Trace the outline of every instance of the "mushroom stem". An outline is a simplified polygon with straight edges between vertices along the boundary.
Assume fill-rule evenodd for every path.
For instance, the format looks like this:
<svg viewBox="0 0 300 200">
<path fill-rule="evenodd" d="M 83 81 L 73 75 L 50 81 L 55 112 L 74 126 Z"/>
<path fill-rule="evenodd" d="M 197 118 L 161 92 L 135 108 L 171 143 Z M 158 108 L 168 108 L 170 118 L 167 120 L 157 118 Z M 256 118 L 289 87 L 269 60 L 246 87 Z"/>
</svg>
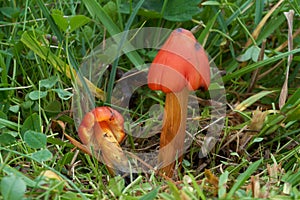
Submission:
<svg viewBox="0 0 300 200">
<path fill-rule="evenodd" d="M 186 133 L 185 132 L 186 127 L 187 109 L 188 98 L 189 92 L 186 87 L 179 92 L 175 93 L 171 92 L 166 94 L 165 108 L 163 120 L 165 125 L 163 126 L 160 138 L 160 148 L 158 158 L 158 164 L 163 167 L 159 170 L 169 177 L 173 177 L 175 166 L 176 160 L 181 163 L 182 159 L 182 155 L 184 151 L 184 142 Z"/>
</svg>

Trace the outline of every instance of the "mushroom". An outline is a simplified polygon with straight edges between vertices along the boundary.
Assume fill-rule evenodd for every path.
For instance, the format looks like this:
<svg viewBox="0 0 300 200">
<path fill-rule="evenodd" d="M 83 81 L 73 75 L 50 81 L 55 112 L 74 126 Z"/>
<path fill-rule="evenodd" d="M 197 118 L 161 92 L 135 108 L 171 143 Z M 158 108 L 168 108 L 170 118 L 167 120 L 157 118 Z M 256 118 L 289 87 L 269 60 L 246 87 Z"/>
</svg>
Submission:
<svg viewBox="0 0 300 200">
<path fill-rule="evenodd" d="M 97 107 L 90 112 L 85 115 L 78 129 L 78 133 L 79 137 L 83 144 L 87 147 L 86 150 L 91 155 L 95 155 L 97 159 L 101 161 L 108 166 L 108 168 L 111 174 L 115 174 L 128 169 L 128 160 L 119 144 L 123 141 L 125 135 L 123 126 L 124 122 L 122 115 L 115 110 L 106 106 L 101 107 Z M 113 170 L 117 168 L 117 172 Z"/>
<path fill-rule="evenodd" d="M 204 49 L 197 41 L 191 32 L 182 28 L 178 28 L 172 32 L 154 59 L 149 69 L 148 78 L 148 85 L 150 89 L 163 91 L 166 95 L 163 120 L 164 124 L 161 132 L 160 141 L 160 148 L 158 158 L 158 163 L 162 172 L 169 177 L 173 177 L 175 166 L 175 160 L 182 161 L 182 156 L 184 149 L 184 145 L 187 113 L 188 99 L 189 91 L 196 90 L 201 87 L 207 90 L 210 83 L 210 72 L 209 61 Z"/>
</svg>

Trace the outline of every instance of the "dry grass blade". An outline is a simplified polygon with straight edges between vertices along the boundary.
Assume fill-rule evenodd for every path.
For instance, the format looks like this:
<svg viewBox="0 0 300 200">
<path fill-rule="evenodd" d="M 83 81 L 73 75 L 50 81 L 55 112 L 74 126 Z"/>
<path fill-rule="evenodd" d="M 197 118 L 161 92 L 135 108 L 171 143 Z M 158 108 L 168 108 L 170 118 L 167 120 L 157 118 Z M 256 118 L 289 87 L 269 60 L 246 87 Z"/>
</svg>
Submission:
<svg viewBox="0 0 300 200">
<path fill-rule="evenodd" d="M 235 109 L 236 111 L 240 111 L 241 112 L 245 110 L 254 103 L 263 97 L 270 94 L 274 92 L 275 91 L 262 91 L 256 94 L 251 96 L 236 106 Z"/>
<path fill-rule="evenodd" d="M 291 53 L 288 57 L 288 62 L 286 71 L 286 75 L 284 83 L 280 94 L 279 101 L 279 108 L 283 108 L 282 107 L 285 103 L 287 98 L 288 92 L 288 84 L 289 70 L 293 56 Z M 293 48 L 293 34 L 292 36 L 293 28 L 293 20 L 294 12 L 295 11 L 291 10 L 288 12 L 284 12 L 285 15 L 287 19 L 288 25 L 288 49 L 290 52 Z"/>
<path fill-rule="evenodd" d="M 279 46 L 273 51 L 278 52 L 279 52 L 283 49 L 288 45 L 288 40 L 286 41 Z M 299 28 L 296 30 L 295 31 L 292 36 L 293 39 L 297 37 L 300 33 L 300 28 Z"/>
<path fill-rule="evenodd" d="M 256 40 L 259 35 L 261 31 L 265 24 L 272 14 L 280 5 L 280 4 L 284 2 L 284 0 L 280 0 L 277 4 L 273 6 L 271 10 L 267 13 L 257 26 L 255 30 L 253 31 L 252 36 Z M 247 44 L 246 42 L 245 48 L 249 47 L 252 43 L 251 37 L 249 40 L 248 38 Z"/>
<path fill-rule="evenodd" d="M 252 196 L 255 198 L 259 198 L 260 196 L 260 186 L 259 177 L 257 176 L 251 176 L 251 184 Z"/>
</svg>

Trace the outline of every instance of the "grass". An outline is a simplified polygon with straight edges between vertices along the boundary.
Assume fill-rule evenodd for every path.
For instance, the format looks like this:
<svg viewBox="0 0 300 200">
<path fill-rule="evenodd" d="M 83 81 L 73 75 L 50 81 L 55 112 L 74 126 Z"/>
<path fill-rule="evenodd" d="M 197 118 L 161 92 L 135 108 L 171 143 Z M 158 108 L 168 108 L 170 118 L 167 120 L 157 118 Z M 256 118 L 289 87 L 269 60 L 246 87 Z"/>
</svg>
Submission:
<svg viewBox="0 0 300 200">
<path fill-rule="evenodd" d="M 299 169 L 300 133 L 299 119 L 300 88 L 299 71 L 300 67 L 299 28 L 300 7 L 298 1 L 254 1 L 250 0 L 228 1 L 205 1 L 200 3 L 187 1 L 167 1 L 155 4 L 151 1 L 101 1 L 89 0 L 68 2 L 64 0 L 52 2 L 44 0 L 24 1 L 14 0 L 0 2 L 0 139 L 0 165 L 1 199 L 218 199 L 299 199 L 300 173 Z M 110 175 L 108 168 L 95 158 L 84 153 L 77 148 L 66 138 L 65 133 L 79 141 L 77 130 L 81 116 L 90 109 L 92 104 L 118 106 L 114 93 L 122 75 L 145 63 L 151 63 L 156 53 L 155 48 L 137 50 L 120 56 L 117 60 L 112 59 L 121 53 L 120 48 L 125 39 L 119 38 L 119 46 L 107 48 L 111 54 L 107 58 L 111 66 L 106 70 L 100 68 L 95 71 L 84 71 L 85 67 L 82 63 L 87 62 L 89 56 L 99 55 L 94 52 L 100 52 L 98 45 L 119 33 L 130 29 L 141 30 L 145 27 L 173 29 L 180 27 L 190 30 L 197 26 L 194 35 L 203 46 L 222 75 L 222 79 L 211 91 L 220 91 L 224 83 L 226 102 L 226 114 L 221 121 L 222 128 L 214 146 L 206 156 L 199 157 L 205 136 L 209 132 L 206 127 L 212 126 L 210 119 L 212 114 L 209 99 L 219 95 L 196 91 L 194 95 L 201 115 L 196 113 L 196 127 L 188 127 L 194 140 L 184 156 L 182 167 L 171 180 L 161 175 L 153 168 L 146 173 L 138 173 L 130 177 Z M 159 146 L 158 134 L 153 134 L 149 140 L 132 136 L 141 126 L 151 133 L 150 127 L 155 127 L 160 120 L 160 113 L 150 109 L 153 104 L 163 105 L 164 93 L 150 91 L 146 86 L 140 86 L 130 97 L 129 106 L 120 110 L 126 114 L 125 129 L 128 135 L 121 148 L 137 152 L 152 153 Z M 288 45 L 288 24 L 284 13 L 294 9 L 293 34 L 293 47 L 289 52 Z M 286 71 L 289 65 L 288 87 L 283 89 Z M 279 100 L 283 98 L 282 90 L 287 94 L 286 103 L 279 106 Z M 124 49 L 134 48 L 130 44 L 124 43 Z M 87 108 L 78 109 L 78 105 L 82 106 L 83 99 Z M 133 37 L 138 31 L 128 32 L 129 37 Z M 97 79 L 93 76 L 96 72 L 102 75 Z M 288 58 L 293 55 L 292 63 L 288 63 Z M 159 34 L 153 37 L 161 39 Z"/>
</svg>

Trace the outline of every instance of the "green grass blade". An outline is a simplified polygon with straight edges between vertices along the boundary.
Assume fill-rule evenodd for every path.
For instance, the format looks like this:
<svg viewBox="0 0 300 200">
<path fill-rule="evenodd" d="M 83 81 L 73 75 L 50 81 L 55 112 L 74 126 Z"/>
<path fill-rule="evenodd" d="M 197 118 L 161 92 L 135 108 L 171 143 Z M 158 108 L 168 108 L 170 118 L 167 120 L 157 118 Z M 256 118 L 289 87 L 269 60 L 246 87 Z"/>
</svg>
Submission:
<svg viewBox="0 0 300 200">
<path fill-rule="evenodd" d="M 261 32 L 256 40 L 256 42 L 258 45 L 262 43 L 262 41 L 271 36 L 275 31 L 279 29 L 280 26 L 282 26 L 286 19 L 285 19 L 284 15 L 278 15 L 280 16 L 275 16 L 277 17 L 273 20 L 269 20 L 271 21 L 266 24 L 265 25 L 263 31 Z"/>
<path fill-rule="evenodd" d="M 51 167 L 50 167 L 43 162 L 41 162 L 35 158 L 30 155 L 24 154 L 14 150 L 8 149 L 1 147 L 0 146 L 0 150 L 3 151 L 7 151 L 12 153 L 34 161 L 38 163 L 46 169 L 48 169 L 56 173 L 57 174 L 69 183 L 80 195 L 83 199 L 88 199 L 76 185 L 76 184 L 72 183 L 74 182 L 70 180 L 66 176 L 62 174 L 58 171 Z"/>
<path fill-rule="evenodd" d="M 206 198 L 201 188 L 200 187 L 200 186 L 195 179 L 194 176 L 190 175 L 188 176 L 191 178 L 192 182 L 192 184 L 194 188 L 195 189 L 199 199 L 204 200 L 206 200 Z"/>
<path fill-rule="evenodd" d="M 68 39 L 65 43 L 66 45 L 63 47 L 67 54 L 68 60 L 71 67 L 75 69 L 82 85 L 85 90 L 89 95 L 87 96 L 92 105 L 94 102 L 92 98 L 92 94 L 91 94 L 88 86 L 83 76 L 79 70 L 78 64 L 74 56 L 71 52 L 70 48 L 68 46 Z M 57 37 L 59 42 L 63 44 L 64 44 L 64 39 L 62 32 L 59 29 L 59 28 L 55 22 L 49 11 L 42 1 L 41 0 L 37 0 L 37 2 L 48 22 L 52 30 Z M 75 80 L 74 76 L 75 74 L 74 72 L 70 70 L 70 76 L 69 76 L 74 82 Z"/>
<path fill-rule="evenodd" d="M 8 86 L 7 71 L 3 56 L 2 55 L 0 52 L 0 66 L 2 70 L 1 73 L 1 84 L 6 84 L 4 85 Z"/>
<path fill-rule="evenodd" d="M 235 184 L 234 184 L 228 193 L 226 197 L 228 199 L 232 199 L 232 197 L 234 194 L 245 182 L 253 173 L 253 172 L 257 170 L 262 161 L 262 159 L 259 160 L 251 164 L 248 168 L 244 173 L 240 174 L 236 180 Z"/>
<path fill-rule="evenodd" d="M 258 25 L 262 18 L 263 11 L 264 7 L 264 1 L 255 1 L 255 20 L 254 20 L 256 25 Z"/>
<path fill-rule="evenodd" d="M 110 34 L 110 35 L 114 35 L 120 33 L 121 31 L 119 28 L 105 11 L 101 5 L 95 0 L 82 0 L 83 4 L 85 5 L 91 16 L 96 18 L 95 20 L 102 23 L 103 25 L 107 30 Z"/>
<path fill-rule="evenodd" d="M 36 54 L 41 58 L 44 60 L 46 60 L 58 70 L 58 71 L 65 72 L 68 77 L 70 76 L 69 71 L 70 71 L 69 66 L 66 65 L 66 63 L 52 53 L 49 48 L 45 46 L 41 46 L 39 42 L 33 35 L 28 32 L 25 31 L 22 35 L 21 37 L 21 41 Z"/>
<path fill-rule="evenodd" d="M 130 16 L 127 23 L 126 22 L 125 31 L 124 29 L 125 33 L 122 36 L 121 41 L 118 45 L 118 50 L 117 57 L 114 62 L 112 66 L 112 69 L 110 74 L 108 86 L 106 100 L 107 103 L 110 104 L 111 100 L 112 93 L 114 85 L 114 82 L 116 75 L 117 68 L 121 51 L 124 44 L 127 39 L 128 33 L 129 28 L 130 28 L 135 17 L 138 11 L 142 5 L 144 1 L 145 0 L 141 0 L 136 6 L 133 11 L 133 12 Z"/>
<path fill-rule="evenodd" d="M 101 22 L 107 30 L 108 31 L 110 35 L 114 35 L 122 32 L 121 31 L 121 30 L 107 14 L 104 10 L 99 4 L 96 0 L 83 0 L 83 2 L 88 10 L 90 14 L 92 17 L 96 17 L 96 21 Z M 142 65 L 144 62 L 137 52 L 131 52 L 126 54 L 129 59 L 136 67 Z M 125 45 L 124 50 L 125 51 L 127 50 L 125 49 L 130 49 L 130 47 L 127 48 Z"/>
<path fill-rule="evenodd" d="M 0 119 L 0 124 L 1 126 L 5 126 L 6 127 L 14 130 L 17 131 L 21 128 L 21 125 L 11 121 L 1 118 Z"/>
<path fill-rule="evenodd" d="M 228 25 L 231 24 L 235 19 L 236 21 L 236 18 L 240 15 L 242 11 L 248 7 L 252 2 L 253 4 L 253 1 L 251 0 L 246 1 L 243 5 L 242 5 L 226 20 L 226 24 Z"/>
<path fill-rule="evenodd" d="M 44 4 L 45 3 L 41 1 L 43 0 L 38 0 L 36 1 L 40 9 L 41 9 L 44 16 L 47 20 L 47 21 L 49 24 L 53 32 L 57 37 L 57 38 L 61 43 L 63 40 L 63 36 L 61 32 L 56 24 L 54 20 L 50 14 L 48 10 Z"/>
<path fill-rule="evenodd" d="M 156 188 L 147 194 L 141 197 L 139 200 L 151 200 L 155 199 L 158 193 L 159 189 L 160 188 Z"/>
<path fill-rule="evenodd" d="M 250 73 L 256 69 L 260 68 L 268 64 L 272 63 L 288 56 L 291 54 L 295 54 L 300 52 L 300 47 L 299 49 L 295 49 L 289 52 L 282 53 L 278 55 L 272 57 L 259 62 L 254 63 L 237 71 L 236 71 L 231 74 L 226 75 L 223 79 L 224 83 L 225 83 L 230 80 L 234 78 L 238 78 L 238 77 L 248 73 Z"/>
<path fill-rule="evenodd" d="M 226 196 L 226 187 L 228 179 L 229 172 L 228 171 L 224 171 L 226 172 L 222 173 L 219 179 L 218 190 L 218 196 L 220 199 L 224 199 Z"/>
<path fill-rule="evenodd" d="M 175 200 L 180 200 L 181 199 L 180 196 L 180 191 L 179 190 L 173 182 L 169 181 L 167 183 L 172 194 Z"/>
<path fill-rule="evenodd" d="M 289 109 L 290 108 L 299 104 L 300 102 L 300 88 L 298 88 L 294 94 L 290 97 L 289 98 L 285 104 L 281 109 L 282 112 L 284 113 L 288 111 Z"/>
<path fill-rule="evenodd" d="M 198 40 L 199 43 L 204 47 L 205 47 L 205 44 L 209 34 L 209 32 L 215 23 L 216 20 L 220 12 L 221 11 L 217 12 L 213 18 L 208 22 L 205 28 L 201 33 L 197 40 Z"/>
<path fill-rule="evenodd" d="M 65 74 L 68 78 L 72 79 L 72 73 L 74 76 L 75 72 L 70 72 L 74 69 L 72 69 L 62 60 L 51 52 L 49 48 L 45 46 L 42 46 L 38 40 L 31 34 L 25 31 L 21 37 L 21 41 L 37 55 L 44 60 L 45 60 L 55 68 L 59 71 Z M 82 78 L 84 79 L 84 83 L 86 83 L 88 88 L 90 88 L 91 89 L 86 91 L 96 91 L 93 95 L 97 97 L 97 98 L 104 99 L 104 92 L 91 83 L 89 80 Z"/>
</svg>

